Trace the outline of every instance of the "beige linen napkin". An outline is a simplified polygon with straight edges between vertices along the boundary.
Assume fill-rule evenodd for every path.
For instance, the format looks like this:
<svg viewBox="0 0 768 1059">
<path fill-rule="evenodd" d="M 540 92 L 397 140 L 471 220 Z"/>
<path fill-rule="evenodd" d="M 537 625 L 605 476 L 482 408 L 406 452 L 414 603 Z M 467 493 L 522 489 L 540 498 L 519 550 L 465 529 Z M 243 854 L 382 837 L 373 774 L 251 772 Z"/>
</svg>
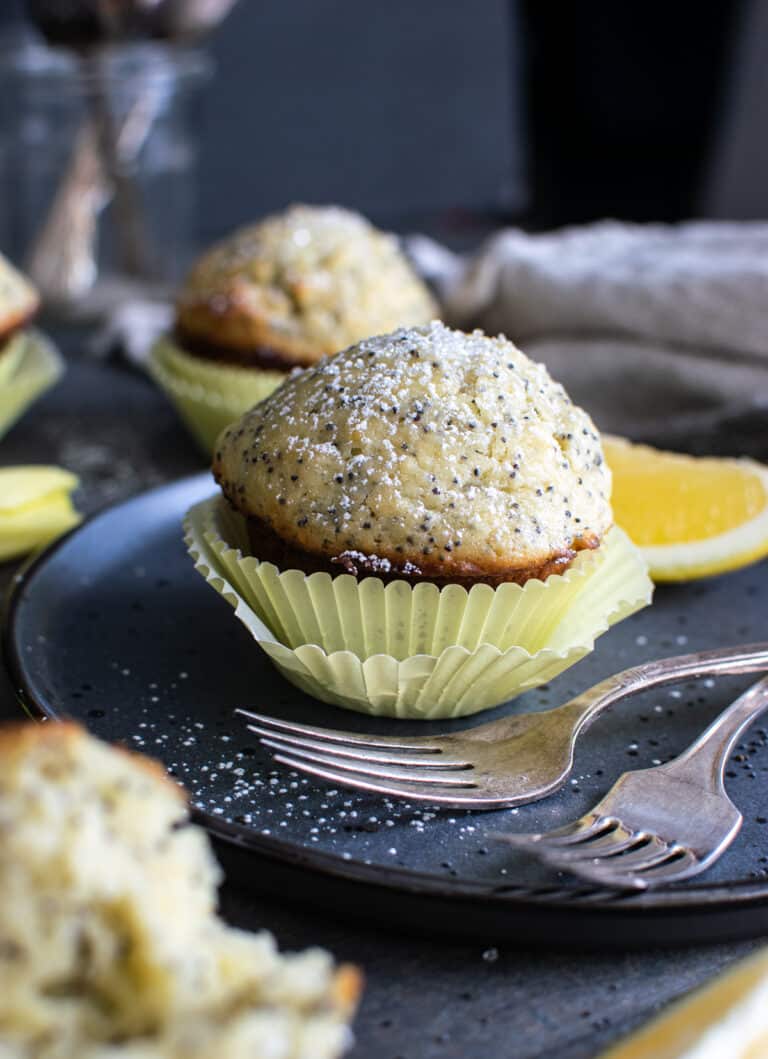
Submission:
<svg viewBox="0 0 768 1059">
<path fill-rule="evenodd" d="M 636 225 L 609 221 L 534 236 L 511 228 L 492 237 L 476 254 L 464 259 L 423 236 L 410 237 L 407 246 L 419 269 L 434 285 L 443 302 L 446 321 L 462 327 L 480 326 L 490 333 L 504 332 L 534 358 L 544 361 L 577 401 L 587 407 L 602 429 L 645 439 L 715 426 L 729 414 L 750 408 L 765 411 L 768 432 L 768 224 L 701 222 L 678 225 Z"/>
</svg>

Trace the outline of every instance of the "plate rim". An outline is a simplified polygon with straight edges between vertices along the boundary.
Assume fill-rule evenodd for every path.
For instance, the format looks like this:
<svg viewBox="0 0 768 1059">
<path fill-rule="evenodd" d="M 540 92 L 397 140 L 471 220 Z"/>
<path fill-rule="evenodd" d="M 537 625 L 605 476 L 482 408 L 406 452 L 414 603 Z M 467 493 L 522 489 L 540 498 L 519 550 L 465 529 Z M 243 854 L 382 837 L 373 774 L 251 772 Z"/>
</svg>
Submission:
<svg viewBox="0 0 768 1059">
<path fill-rule="evenodd" d="M 421 901 L 438 899 L 464 909 L 481 904 L 486 912 L 480 919 L 489 924 L 503 912 L 517 921 L 520 913 L 547 912 L 584 917 L 598 928 L 612 923 L 638 926 L 656 918 L 662 923 L 680 912 L 686 920 L 722 913 L 741 914 L 749 919 L 719 939 L 753 936 L 758 918 L 763 932 L 768 932 L 768 881 L 742 879 L 618 895 L 595 887 L 563 884 L 536 887 L 450 878 L 393 866 L 369 865 L 360 860 L 287 842 L 190 806 L 191 819 L 205 829 L 227 860 L 239 860 L 241 854 L 262 859 L 288 871 L 310 872 L 347 890 L 357 887 L 392 900 L 405 896 Z M 22 709 L 41 722 L 62 721 L 66 715 L 38 696 L 26 672 L 23 653 L 15 635 L 20 613 L 39 575 L 73 539 L 87 532 L 100 520 L 129 505 L 143 503 L 152 497 L 174 489 L 190 489 L 207 481 L 216 488 L 207 471 L 170 480 L 103 507 L 88 515 L 81 523 L 27 560 L 12 574 L 2 607 L 2 653 L 14 694 Z M 612 944 L 616 939 L 602 939 L 595 947 L 634 947 L 623 935 L 618 946 Z M 713 941 L 705 929 L 703 937 L 690 939 L 689 943 Z M 649 937 L 642 943 L 645 948 L 665 941 Z M 686 943 L 677 936 L 669 944 Z"/>
</svg>

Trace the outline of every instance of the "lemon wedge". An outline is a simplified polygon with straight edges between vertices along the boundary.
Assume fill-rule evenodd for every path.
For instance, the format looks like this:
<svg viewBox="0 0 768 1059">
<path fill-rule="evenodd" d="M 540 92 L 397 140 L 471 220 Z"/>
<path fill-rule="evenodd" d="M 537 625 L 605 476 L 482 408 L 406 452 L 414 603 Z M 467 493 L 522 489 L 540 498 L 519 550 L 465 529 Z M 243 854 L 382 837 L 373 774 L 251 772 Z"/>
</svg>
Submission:
<svg viewBox="0 0 768 1059">
<path fill-rule="evenodd" d="M 739 568 L 768 555 L 768 468 L 750 459 L 700 458 L 659 450 L 643 445 L 636 445 L 618 437 L 604 437 L 603 446 L 606 459 L 613 473 L 612 503 L 616 522 L 642 550 L 648 563 L 651 576 L 655 581 L 680 581 L 717 574 Z"/>
<path fill-rule="evenodd" d="M 70 493 L 79 485 L 76 476 L 58 467 L 44 466 L 22 466 L 16 467 L 0 468 L 0 561 L 18 557 L 45 545 L 80 522 L 80 516 L 73 506 Z"/>
<path fill-rule="evenodd" d="M 762 948 L 759 953 L 737 963 L 735 967 L 672 1007 L 628 1039 L 601 1055 L 598 1059 L 764 1059 L 768 1054 L 768 950 Z"/>
</svg>

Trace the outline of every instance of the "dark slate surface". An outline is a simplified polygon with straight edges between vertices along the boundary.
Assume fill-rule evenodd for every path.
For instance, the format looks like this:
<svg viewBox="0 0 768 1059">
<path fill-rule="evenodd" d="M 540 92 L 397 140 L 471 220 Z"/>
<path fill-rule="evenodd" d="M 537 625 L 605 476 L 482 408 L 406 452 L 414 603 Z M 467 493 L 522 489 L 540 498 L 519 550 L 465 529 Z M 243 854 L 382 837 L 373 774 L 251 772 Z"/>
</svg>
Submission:
<svg viewBox="0 0 768 1059">
<path fill-rule="evenodd" d="M 243 927 L 269 926 L 287 948 L 319 943 L 365 968 L 368 985 L 356 1028 L 358 1043 L 354 1055 L 371 1059 L 472 1059 L 476 1056 L 550 1057 L 586 1059 L 664 1002 L 697 984 L 754 946 L 752 942 L 694 949 L 606 956 L 520 953 L 504 946 L 460 945 L 372 930 L 344 922 L 343 909 L 334 920 L 297 906 L 253 897 L 230 881 L 221 894 L 226 916 Z M 73 363 L 66 380 L 0 443 L 0 463 L 60 461 L 83 476 L 82 509 L 93 509 L 147 487 L 202 468 L 203 460 L 175 423 L 173 414 L 148 383 L 118 368 Z M 8 687 L 0 693 L 0 714 L 11 717 L 17 713 Z M 0 578 L 7 583 L 12 570 L 3 568 Z M 755 434 L 756 455 L 765 439 Z"/>
</svg>

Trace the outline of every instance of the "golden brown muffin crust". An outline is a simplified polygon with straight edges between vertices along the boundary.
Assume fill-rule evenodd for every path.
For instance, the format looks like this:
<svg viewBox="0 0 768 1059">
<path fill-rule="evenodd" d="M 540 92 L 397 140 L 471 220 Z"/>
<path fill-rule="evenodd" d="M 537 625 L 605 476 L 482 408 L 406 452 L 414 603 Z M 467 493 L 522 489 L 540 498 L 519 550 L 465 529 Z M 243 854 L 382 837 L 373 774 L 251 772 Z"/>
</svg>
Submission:
<svg viewBox="0 0 768 1059">
<path fill-rule="evenodd" d="M 0 758 L 22 757 L 37 747 L 64 748 L 68 745 L 75 747 L 86 738 L 83 728 L 76 721 L 43 721 L 39 723 L 11 722 L 0 725 Z M 164 788 L 164 794 L 176 799 L 182 808 L 188 801 L 185 790 L 172 779 L 159 761 L 131 750 L 119 744 L 113 744 L 112 749 L 116 755 L 122 755 L 130 765 L 141 771 Z"/>
<path fill-rule="evenodd" d="M 6 326 L 0 333 L 0 356 L 10 347 L 12 339 L 31 322 L 35 315 L 36 309 L 25 314 L 21 314 L 15 319 L 11 321 L 6 318 Z"/>
<path fill-rule="evenodd" d="M 224 364 L 288 373 L 297 367 L 306 367 L 312 364 L 312 360 L 298 361 L 286 355 L 280 350 L 263 347 L 248 349 L 226 348 L 215 342 L 201 338 L 177 325 L 174 334 L 174 340 L 184 352 L 203 359 Z"/>
<path fill-rule="evenodd" d="M 298 569 L 306 573 L 325 572 L 332 576 L 347 573 L 357 577 L 374 576 L 386 583 L 396 580 L 405 580 L 411 583 L 430 582 L 441 588 L 456 583 L 468 590 L 475 584 L 485 584 L 495 588 L 506 582 L 522 584 L 533 578 L 543 580 L 554 574 L 562 574 L 571 564 L 580 550 L 597 548 L 600 542 L 596 536 L 582 538 L 574 546 L 537 564 L 498 566 L 495 570 L 483 567 L 467 559 L 448 559 L 444 556 L 413 556 L 409 558 L 381 549 L 373 556 L 350 550 L 334 555 L 325 555 L 300 548 L 283 540 L 263 521 L 250 517 L 245 521 L 252 552 L 261 561 L 271 562 L 281 570 Z"/>
<path fill-rule="evenodd" d="M 425 323 L 437 314 L 436 304 L 401 252 L 395 238 L 374 228 L 362 216 L 337 207 L 296 206 L 238 231 L 208 251 L 192 269 L 177 299 L 176 329 L 187 349 L 199 355 L 257 367 L 276 367 L 279 360 L 284 369 L 308 365 L 371 334 L 381 333 L 397 326 Z"/>
</svg>

